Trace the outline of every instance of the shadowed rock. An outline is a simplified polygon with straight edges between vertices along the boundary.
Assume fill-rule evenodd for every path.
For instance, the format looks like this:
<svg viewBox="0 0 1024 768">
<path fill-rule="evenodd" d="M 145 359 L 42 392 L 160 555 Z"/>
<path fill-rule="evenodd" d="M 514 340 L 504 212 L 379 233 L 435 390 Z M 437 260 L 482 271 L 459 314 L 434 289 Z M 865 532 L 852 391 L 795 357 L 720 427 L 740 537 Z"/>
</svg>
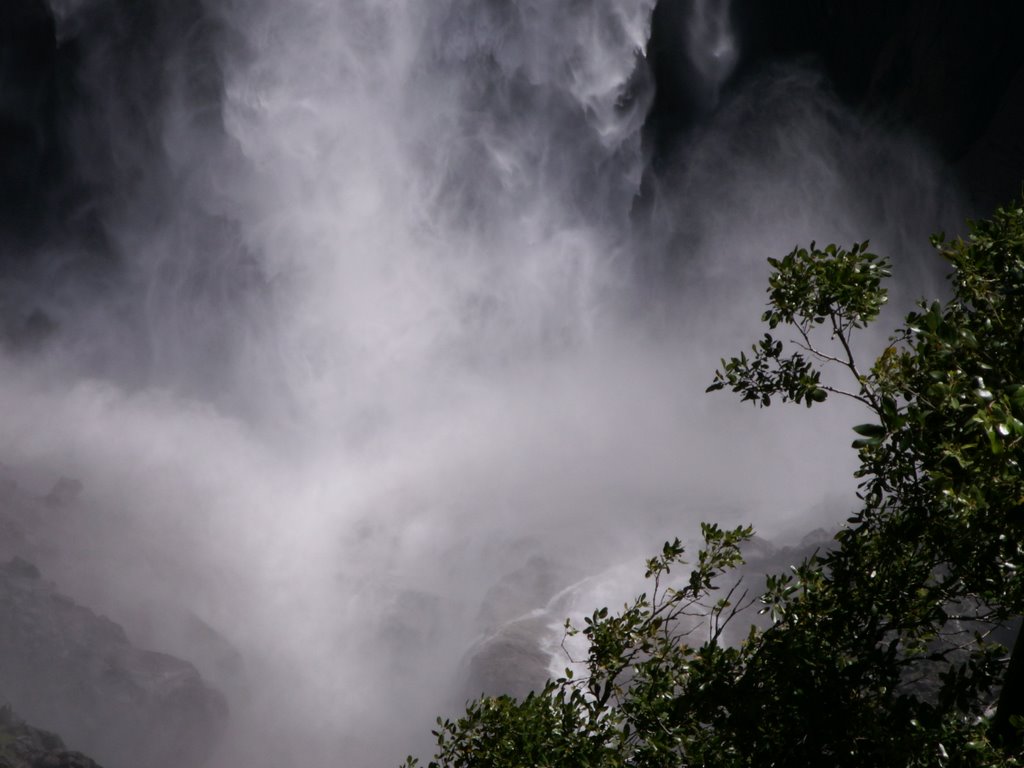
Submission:
<svg viewBox="0 0 1024 768">
<path fill-rule="evenodd" d="M 179 768 L 201 766 L 215 746 L 226 722 L 227 708 L 222 695 L 205 684 L 192 665 L 169 655 L 135 648 L 119 625 L 81 606 L 56 591 L 30 562 L 16 558 L 0 565 L 0 695 L 31 721 L 61 734 L 69 745 L 94 755 L 110 768 Z"/>
<path fill-rule="evenodd" d="M 32 727 L 15 717 L 9 705 L 0 707 L 0 768 L 101 768 L 98 764 L 81 753 L 67 750 L 62 740 L 55 734 Z"/>
</svg>

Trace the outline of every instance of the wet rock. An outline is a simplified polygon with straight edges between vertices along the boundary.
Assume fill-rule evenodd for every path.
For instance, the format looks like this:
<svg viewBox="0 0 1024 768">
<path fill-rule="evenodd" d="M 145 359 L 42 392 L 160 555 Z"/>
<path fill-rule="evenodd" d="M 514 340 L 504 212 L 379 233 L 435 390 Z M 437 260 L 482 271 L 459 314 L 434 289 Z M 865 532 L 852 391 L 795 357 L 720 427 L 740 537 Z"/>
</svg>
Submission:
<svg viewBox="0 0 1024 768">
<path fill-rule="evenodd" d="M 523 615 L 538 605 L 544 604 L 558 592 L 574 580 L 568 568 L 542 555 L 532 555 L 526 564 L 498 580 L 486 593 L 478 618 L 482 627 L 489 631 L 505 622 Z"/>
<path fill-rule="evenodd" d="M 40 571 L 31 563 L 19 557 L 15 557 L 5 563 L 0 563 L 0 571 L 8 575 L 16 578 L 31 579 L 41 579 Z"/>
<path fill-rule="evenodd" d="M 550 647 L 555 637 L 553 617 L 545 611 L 539 611 L 503 625 L 476 645 L 467 656 L 465 681 L 462 687 L 467 698 L 474 698 L 480 695 L 508 695 L 523 698 L 531 691 L 541 689 L 551 675 L 553 656 Z"/>
<path fill-rule="evenodd" d="M 44 502 L 51 507 L 63 507 L 72 503 L 77 500 L 82 491 L 83 487 L 82 483 L 76 479 L 64 477 L 60 477 L 49 492 L 44 498 Z"/>
<path fill-rule="evenodd" d="M 28 562 L 16 558 L 0 566 L 0 694 L 31 722 L 60 733 L 67 743 L 99 758 L 110 768 L 182 768 L 202 765 L 216 744 L 226 722 L 227 710 L 223 696 L 205 684 L 192 664 L 164 654 L 133 647 L 121 626 L 79 605 L 59 592 Z"/>
<path fill-rule="evenodd" d="M 1020 108 L 1020 83 L 1024 67 L 1024 4 L 1009 2 L 973 4 L 919 0 L 900 3 L 872 0 L 855 4 L 834 0 L 790 0 L 769 4 L 748 0 L 735 0 L 732 11 L 737 34 L 744 43 L 740 75 L 760 69 L 773 60 L 809 57 L 824 69 L 840 95 L 852 105 L 895 126 L 905 127 L 927 140 L 956 170 L 986 215 L 993 203 L 1003 204 L 1019 194 L 1020 171 L 1024 170 L 1021 142 L 1024 113 Z"/>
<path fill-rule="evenodd" d="M 16 717 L 9 705 L 0 707 L 0 768 L 101 768 L 98 764 L 80 752 L 67 750 L 62 740 L 55 734 L 30 726 Z"/>
<path fill-rule="evenodd" d="M 220 690 L 230 693 L 243 693 L 248 685 L 243 655 L 231 641 L 189 609 L 181 605 L 150 601 L 123 608 L 118 618 L 124 622 L 132 642 L 138 645 L 185 658 L 196 667 L 202 677 Z"/>
<path fill-rule="evenodd" d="M 555 563 L 534 556 L 521 568 L 503 577 L 488 593 L 481 614 L 486 629 L 484 637 L 468 651 L 464 664 L 463 698 L 475 698 L 481 694 L 523 697 L 531 691 L 540 690 L 552 674 L 571 661 L 560 648 L 565 616 L 578 613 L 582 605 L 585 614 L 610 602 L 596 599 L 594 604 L 586 602 L 592 594 L 587 578 L 567 589 L 564 580 L 567 572 Z M 733 602 L 754 606 L 757 598 L 765 590 L 766 574 L 783 573 L 816 552 L 825 552 L 835 544 L 833 533 L 820 528 L 807 533 L 796 545 L 782 546 L 760 537 L 753 537 L 743 548 L 746 563 L 718 581 L 720 594 L 725 594 L 739 580 Z M 738 644 L 744 640 L 751 623 L 765 625 L 768 619 L 748 609 L 741 619 L 731 623 L 722 634 L 724 643 Z M 613 583 L 618 577 L 613 570 L 597 577 Z"/>
</svg>

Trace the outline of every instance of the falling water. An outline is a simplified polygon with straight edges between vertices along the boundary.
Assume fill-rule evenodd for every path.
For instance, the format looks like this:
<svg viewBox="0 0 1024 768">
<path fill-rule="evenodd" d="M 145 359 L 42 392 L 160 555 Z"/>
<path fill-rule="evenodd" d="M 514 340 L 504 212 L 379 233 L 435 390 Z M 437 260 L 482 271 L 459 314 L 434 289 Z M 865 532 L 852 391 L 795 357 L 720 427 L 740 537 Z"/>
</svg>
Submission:
<svg viewBox="0 0 1024 768">
<path fill-rule="evenodd" d="M 713 106 L 717 104 L 721 87 L 732 73 L 739 59 L 739 52 L 731 25 L 731 0 L 692 0 L 687 31 L 687 51 L 690 60 L 699 74 Z"/>
<path fill-rule="evenodd" d="M 71 522 L 48 570 L 64 590 L 125 622 L 138 640 L 188 658 L 197 651 L 174 633 L 174 616 L 196 614 L 241 651 L 245 674 L 214 678 L 231 699 L 232 724 L 217 765 L 386 764 L 423 745 L 435 713 L 459 706 L 467 652 L 494 619 L 494 594 L 529 562 L 551 568 L 553 589 L 643 554 L 706 518 L 753 521 L 765 533 L 798 529 L 849 472 L 844 414 L 744 413 L 701 394 L 716 360 L 754 331 L 765 259 L 807 239 L 872 239 L 879 248 L 899 252 L 946 216 L 948 195 L 925 152 L 853 119 L 812 71 L 776 70 L 727 96 L 721 91 L 739 56 L 724 3 L 693 1 L 690 26 L 678 38 L 717 104 L 693 133 L 677 167 L 659 169 L 650 219 L 631 215 L 648 162 L 641 132 L 654 95 L 645 57 L 654 0 L 587 2 L 230 0 L 165 8 L 155 15 L 157 61 L 143 47 L 109 45 L 102 0 L 52 2 L 61 35 L 78 40 L 83 52 L 68 160 L 102 196 L 89 204 L 104 237 L 42 246 L 34 257 L 45 279 L 5 284 L 4 291 L 55 319 L 56 331 L 34 354 L 7 355 L 0 393 L 5 418 L 0 460 L 23 472 L 75 475 L 83 480 L 88 513 Z M 650 253 L 676 264 L 683 277 L 656 308 L 637 260 Z M 114 265 L 93 280 L 63 268 L 91 248 L 106 248 Z M 526 592 L 520 603 L 543 605 L 551 594 Z M 890 183 L 863 178 L 869 167 Z"/>
</svg>

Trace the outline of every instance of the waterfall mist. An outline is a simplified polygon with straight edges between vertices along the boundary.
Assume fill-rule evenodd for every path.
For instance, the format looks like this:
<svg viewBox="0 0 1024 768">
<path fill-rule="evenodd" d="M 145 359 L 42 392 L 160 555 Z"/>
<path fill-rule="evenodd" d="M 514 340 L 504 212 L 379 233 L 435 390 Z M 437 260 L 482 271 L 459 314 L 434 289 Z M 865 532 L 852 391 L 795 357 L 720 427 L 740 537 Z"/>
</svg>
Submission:
<svg viewBox="0 0 1024 768">
<path fill-rule="evenodd" d="M 69 134 L 68 161 L 97 193 L 88 206 L 100 234 L 33 245 L 32 268 L 7 277 L 1 291 L 20 318 L 40 310 L 54 325 L 41 343 L 3 353 L 1 461 L 24 482 L 67 474 L 84 482 L 82 510 L 61 524 L 47 572 L 70 595 L 124 623 L 135 641 L 191 659 L 228 695 L 233 723 L 215 765 L 392 764 L 428 744 L 433 715 L 460 705 L 464 656 L 480 633 L 489 590 L 534 557 L 559 564 L 570 581 L 640 558 L 671 536 L 691 534 L 701 519 L 752 523 L 768 537 L 839 522 L 847 509 L 821 505 L 852 490 L 848 406 L 758 412 L 703 393 L 717 362 L 756 334 L 768 258 L 801 243 L 864 240 L 895 260 L 903 297 L 930 291 L 934 274 L 921 266 L 928 233 L 958 219 L 958 201 L 937 163 L 908 137 L 890 135 L 841 106 L 811 66 L 778 68 L 726 87 L 741 44 L 709 3 L 696 2 L 678 42 L 715 96 L 668 162 L 653 170 L 642 132 L 654 92 L 645 57 L 654 0 L 589 2 L 222 0 L 154 13 L 151 50 L 106 44 L 113 32 L 102 0 L 51 0 L 59 36 L 79 40 L 81 101 Z M 194 614 L 238 648 L 245 669 L 229 673 L 207 663 L 178 618 Z M 111 265 L 93 266 L 90 248 L 111 253 Z"/>
</svg>

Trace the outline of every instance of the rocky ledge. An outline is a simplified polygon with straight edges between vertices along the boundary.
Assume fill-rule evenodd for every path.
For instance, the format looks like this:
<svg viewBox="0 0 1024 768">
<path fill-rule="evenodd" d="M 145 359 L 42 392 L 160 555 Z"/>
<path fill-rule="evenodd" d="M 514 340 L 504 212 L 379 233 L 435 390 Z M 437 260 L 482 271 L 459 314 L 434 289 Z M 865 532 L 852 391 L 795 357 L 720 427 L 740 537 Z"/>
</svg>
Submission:
<svg viewBox="0 0 1024 768">
<path fill-rule="evenodd" d="M 98 764 L 81 753 L 67 750 L 63 742 L 57 735 L 31 726 L 14 716 L 10 706 L 1 706 L 0 711 L 0 768 L 101 768 Z"/>
<path fill-rule="evenodd" d="M 122 627 L 63 596 L 27 561 L 16 557 L 0 565 L 0 700 L 8 702 L 28 721 L 60 733 L 69 745 L 95 756 L 109 768 L 180 768 L 203 765 L 216 744 L 228 719 L 224 697 L 205 683 L 193 665 L 164 653 L 142 650 L 131 645 Z M 91 761 L 73 763 L 75 757 L 62 762 L 16 763 L 10 765 L 94 766 Z M 0 749 L 10 744 L 36 741 L 0 736 Z M 0 768 L 7 757 L 0 750 Z"/>
</svg>

